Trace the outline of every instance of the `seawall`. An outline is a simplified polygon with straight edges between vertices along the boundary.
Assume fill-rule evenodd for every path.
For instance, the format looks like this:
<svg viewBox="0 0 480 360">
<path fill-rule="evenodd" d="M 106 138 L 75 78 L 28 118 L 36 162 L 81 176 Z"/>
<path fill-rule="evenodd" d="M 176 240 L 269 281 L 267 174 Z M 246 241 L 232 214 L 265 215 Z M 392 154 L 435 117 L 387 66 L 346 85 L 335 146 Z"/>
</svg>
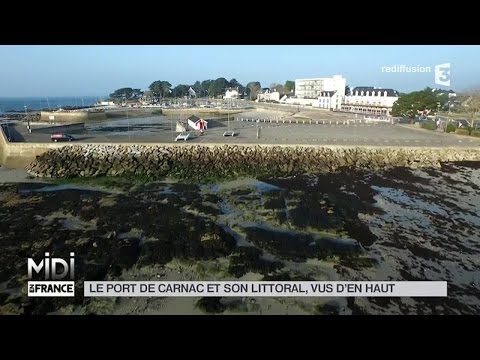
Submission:
<svg viewBox="0 0 480 360">
<path fill-rule="evenodd" d="M 224 108 L 220 109 L 214 108 L 189 108 L 185 109 L 179 108 L 181 109 L 163 109 L 163 115 L 176 115 L 180 114 L 186 118 L 192 115 L 203 116 L 207 119 L 209 115 L 210 116 L 228 115 L 227 114 L 233 115 L 241 113 L 249 109 L 230 109 Z"/>
<path fill-rule="evenodd" d="M 37 143 L 15 142 L 9 142 L 4 132 L 3 127 L 0 127 L 0 165 L 5 167 L 22 169 L 35 160 L 36 156 L 40 155 L 52 149 L 58 149 L 64 146 L 68 146 L 70 143 Z"/>
<path fill-rule="evenodd" d="M 71 124 L 65 124 L 54 126 L 40 126 L 32 125 L 32 132 L 39 133 L 49 134 L 60 133 L 68 133 L 75 132 L 84 131 L 85 129 L 84 123 L 75 123 Z"/>
<path fill-rule="evenodd" d="M 48 122 L 52 121 L 55 123 L 72 123 L 85 122 L 95 120 L 101 120 L 107 118 L 105 112 L 95 112 L 83 111 L 55 112 L 41 111 L 40 116 L 40 121 L 44 122 Z"/>
<path fill-rule="evenodd" d="M 76 144 L 57 148 L 53 148 L 39 156 L 27 169 L 32 175 L 42 177 L 105 176 L 143 176 L 154 178 L 169 176 L 186 179 L 203 179 L 243 175 L 250 176 L 268 175 L 277 176 L 288 176 L 303 173 L 331 172 L 343 167 L 349 167 L 372 170 L 398 166 L 412 167 L 437 166 L 446 161 L 480 161 L 480 148 L 421 148 L 377 147 L 321 146 L 223 145 L 213 144 L 209 145 L 143 144 Z"/>
</svg>

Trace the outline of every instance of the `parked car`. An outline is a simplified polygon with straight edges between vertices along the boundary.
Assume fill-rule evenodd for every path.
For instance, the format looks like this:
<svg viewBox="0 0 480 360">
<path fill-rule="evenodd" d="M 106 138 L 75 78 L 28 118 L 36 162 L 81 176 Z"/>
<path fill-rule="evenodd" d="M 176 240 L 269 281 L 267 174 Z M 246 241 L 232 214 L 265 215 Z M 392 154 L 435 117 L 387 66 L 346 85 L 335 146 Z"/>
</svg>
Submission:
<svg viewBox="0 0 480 360">
<path fill-rule="evenodd" d="M 55 142 L 62 141 L 74 141 L 75 139 L 74 137 L 68 134 L 52 134 L 51 136 L 51 140 Z"/>
</svg>

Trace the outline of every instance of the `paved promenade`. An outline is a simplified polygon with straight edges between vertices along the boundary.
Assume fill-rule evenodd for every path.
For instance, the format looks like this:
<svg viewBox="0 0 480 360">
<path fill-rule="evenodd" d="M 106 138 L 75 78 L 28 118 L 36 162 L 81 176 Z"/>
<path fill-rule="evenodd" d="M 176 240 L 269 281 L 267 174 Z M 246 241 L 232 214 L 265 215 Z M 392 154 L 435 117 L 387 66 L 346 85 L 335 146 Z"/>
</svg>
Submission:
<svg viewBox="0 0 480 360">
<path fill-rule="evenodd" d="M 371 124 L 341 125 L 254 123 L 235 121 L 231 121 L 230 128 L 237 134 L 233 137 L 224 137 L 223 133 L 229 126 L 219 126 L 208 129 L 203 136 L 192 130 L 189 143 L 284 144 L 355 145 L 392 146 L 436 147 L 465 147 L 480 146 L 480 138 L 470 137 L 418 129 L 407 125 Z M 104 133 L 100 132 L 75 135 L 78 142 L 87 143 L 137 143 L 165 143 L 172 142 L 176 135 L 169 128 L 164 130 L 143 132 L 138 130 L 124 131 L 113 133 Z M 17 130 L 23 141 L 40 143 L 51 142 L 49 134 L 29 133 L 21 126 L 17 126 Z"/>
</svg>

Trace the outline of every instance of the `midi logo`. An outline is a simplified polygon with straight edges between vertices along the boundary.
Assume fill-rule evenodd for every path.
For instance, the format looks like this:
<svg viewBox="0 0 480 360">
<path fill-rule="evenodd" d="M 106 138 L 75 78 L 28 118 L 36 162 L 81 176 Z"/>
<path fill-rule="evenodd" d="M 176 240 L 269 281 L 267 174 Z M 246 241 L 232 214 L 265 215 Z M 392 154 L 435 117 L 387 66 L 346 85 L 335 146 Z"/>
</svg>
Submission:
<svg viewBox="0 0 480 360">
<path fill-rule="evenodd" d="M 51 258 L 49 253 L 47 251 L 44 258 L 37 264 L 32 258 L 28 258 L 28 296 L 37 297 L 74 297 L 74 254 L 72 251 L 68 260 L 60 258 Z M 45 281 L 31 281 L 35 275 L 40 276 L 43 272 L 44 276 L 43 277 Z M 60 281 L 58 280 L 68 279 L 71 281 Z"/>
</svg>

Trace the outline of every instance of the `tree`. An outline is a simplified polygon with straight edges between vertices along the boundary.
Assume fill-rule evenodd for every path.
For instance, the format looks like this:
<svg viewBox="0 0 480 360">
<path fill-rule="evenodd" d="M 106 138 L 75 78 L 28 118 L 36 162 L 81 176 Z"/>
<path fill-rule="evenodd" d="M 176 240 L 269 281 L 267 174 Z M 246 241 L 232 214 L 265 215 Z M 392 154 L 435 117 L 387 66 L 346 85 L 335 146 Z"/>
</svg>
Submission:
<svg viewBox="0 0 480 360">
<path fill-rule="evenodd" d="M 238 89 L 239 94 L 243 94 L 245 91 L 245 87 L 235 79 L 230 79 L 228 88 L 229 87 L 233 89 Z"/>
<path fill-rule="evenodd" d="M 255 100 L 257 97 L 258 93 L 260 93 L 262 88 L 260 82 L 256 81 L 252 82 L 249 82 L 246 87 L 247 87 L 247 92 L 250 98 L 250 100 Z"/>
<path fill-rule="evenodd" d="M 284 86 L 280 84 L 276 83 L 272 83 L 270 86 L 270 90 L 272 91 L 276 91 L 280 93 L 281 95 L 284 94 Z"/>
<path fill-rule="evenodd" d="M 230 80 L 228 86 L 231 88 L 236 88 L 242 85 L 234 78 Z"/>
<path fill-rule="evenodd" d="M 205 80 L 201 82 L 202 90 L 203 88 L 204 93 L 201 94 L 203 95 L 210 96 L 209 92 L 208 91 L 210 86 L 213 81 L 214 80 Z"/>
<path fill-rule="evenodd" d="M 469 114 L 470 121 L 470 125 L 473 129 L 474 125 L 474 121 L 476 116 L 480 114 L 480 91 L 478 90 L 471 90 L 464 95 L 466 95 L 466 99 L 462 104 L 462 106 L 467 113 Z"/>
<path fill-rule="evenodd" d="M 149 87 L 149 88 L 154 94 L 155 95 L 163 97 L 167 96 L 171 93 L 171 89 L 172 85 L 167 81 L 156 80 Z"/>
<path fill-rule="evenodd" d="M 345 94 L 346 96 L 351 95 L 351 90 L 349 86 L 347 84 L 345 87 Z"/>
<path fill-rule="evenodd" d="M 289 93 L 294 92 L 295 88 L 295 82 L 290 80 L 288 80 L 285 82 L 284 89 L 286 93 Z"/>
<path fill-rule="evenodd" d="M 158 95 L 159 97 L 162 93 L 162 84 L 163 82 L 159 80 L 152 82 L 149 87 L 149 90 L 151 90 L 154 96 Z"/>
<path fill-rule="evenodd" d="M 172 89 L 172 85 L 167 81 L 163 81 L 162 84 L 162 96 L 164 97 L 169 96 L 172 92 L 171 87 Z"/>
<path fill-rule="evenodd" d="M 183 97 L 188 95 L 188 90 L 190 87 L 189 85 L 179 84 L 173 90 L 172 95 L 175 97 Z"/>
<path fill-rule="evenodd" d="M 211 82 L 209 87 L 208 89 L 208 93 L 210 97 L 216 97 L 222 94 L 222 84 L 216 81 L 212 81 L 214 82 Z"/>
<path fill-rule="evenodd" d="M 224 94 L 226 89 L 229 85 L 229 82 L 224 78 L 219 78 L 209 84 L 208 93 L 210 97 L 216 97 Z"/>
<path fill-rule="evenodd" d="M 131 97 L 134 98 L 139 98 L 143 96 L 143 91 L 140 90 L 142 89 L 133 89 Z"/>
<path fill-rule="evenodd" d="M 198 97 L 200 97 L 206 94 L 206 89 L 204 89 L 201 82 L 200 81 L 196 81 L 191 87 L 196 93 Z"/>
<path fill-rule="evenodd" d="M 121 99 L 126 98 L 124 99 L 129 99 L 131 98 L 134 91 L 132 88 L 121 88 L 114 91 L 114 92 L 110 94 L 110 98 L 117 99 Z"/>
<path fill-rule="evenodd" d="M 416 91 L 406 94 L 401 94 L 398 100 L 393 104 L 392 111 L 392 116 L 401 116 L 411 118 L 409 119 L 414 119 L 417 114 L 424 111 L 436 111 L 439 104 L 441 108 L 447 100 L 448 102 L 448 96 L 445 98 L 442 93 L 427 87 L 426 89 L 420 91 Z"/>
</svg>

